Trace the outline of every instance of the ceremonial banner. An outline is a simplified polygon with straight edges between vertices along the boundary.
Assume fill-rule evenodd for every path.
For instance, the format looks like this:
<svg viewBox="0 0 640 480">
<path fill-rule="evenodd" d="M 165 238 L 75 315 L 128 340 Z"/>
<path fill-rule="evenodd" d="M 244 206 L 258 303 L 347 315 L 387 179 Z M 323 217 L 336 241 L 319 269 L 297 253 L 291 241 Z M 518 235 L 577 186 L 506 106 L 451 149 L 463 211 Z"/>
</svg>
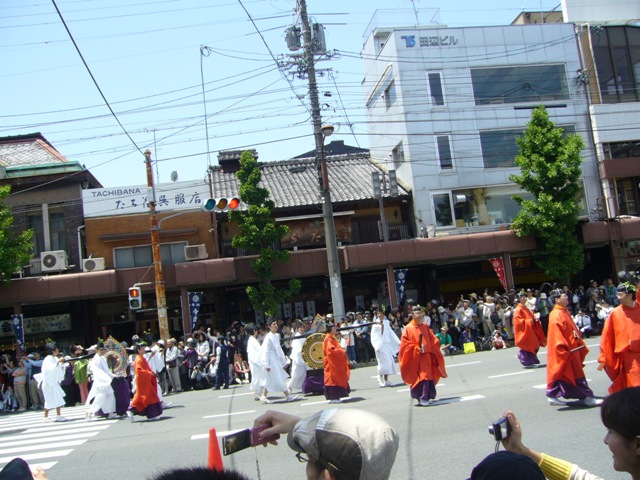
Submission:
<svg viewBox="0 0 640 480">
<path fill-rule="evenodd" d="M 405 285 L 407 273 L 408 269 L 396 269 L 394 271 L 396 294 L 398 304 L 402 302 L 404 298 L 405 292 Z"/>
<path fill-rule="evenodd" d="M 502 285 L 505 290 L 507 289 L 505 274 L 503 262 L 503 259 L 497 257 L 489 259 L 490 262 L 493 267 L 495 272 L 499 279 Z"/>
<path fill-rule="evenodd" d="M 18 345 L 23 353 L 25 352 L 24 337 L 23 318 L 23 314 L 12 314 L 12 326 L 14 334 L 15 334 Z"/>
<path fill-rule="evenodd" d="M 190 315 L 191 319 L 191 331 L 194 332 L 201 304 L 203 293 L 201 292 L 188 292 L 189 302 Z"/>
</svg>

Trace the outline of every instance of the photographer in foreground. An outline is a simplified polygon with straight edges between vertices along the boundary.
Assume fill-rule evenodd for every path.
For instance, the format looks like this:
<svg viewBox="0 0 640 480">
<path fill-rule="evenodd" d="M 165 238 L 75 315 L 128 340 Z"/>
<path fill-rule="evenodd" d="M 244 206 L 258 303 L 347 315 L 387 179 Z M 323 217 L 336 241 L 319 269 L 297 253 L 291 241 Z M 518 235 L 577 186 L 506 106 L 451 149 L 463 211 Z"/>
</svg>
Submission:
<svg viewBox="0 0 640 480">
<path fill-rule="evenodd" d="M 601 421 L 608 430 L 603 440 L 608 447 L 613 456 L 613 468 L 617 471 L 629 473 L 632 480 L 640 480 L 640 387 L 632 387 L 617 392 L 605 399 L 601 408 Z M 505 414 L 511 428 L 511 434 L 501 442 L 506 450 L 527 456 L 539 465 L 548 480 L 597 480 L 601 478 L 596 475 L 592 474 L 576 465 L 564 460 L 558 459 L 525 447 L 522 442 L 522 428 L 513 411 Z"/>
</svg>

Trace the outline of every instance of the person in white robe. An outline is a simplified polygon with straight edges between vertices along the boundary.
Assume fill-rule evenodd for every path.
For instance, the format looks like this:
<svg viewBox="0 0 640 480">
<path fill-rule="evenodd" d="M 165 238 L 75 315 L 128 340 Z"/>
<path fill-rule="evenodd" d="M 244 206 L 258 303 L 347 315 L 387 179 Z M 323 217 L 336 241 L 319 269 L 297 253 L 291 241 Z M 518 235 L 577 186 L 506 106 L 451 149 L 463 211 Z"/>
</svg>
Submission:
<svg viewBox="0 0 640 480">
<path fill-rule="evenodd" d="M 84 420 L 91 421 L 95 419 L 95 415 L 100 409 L 111 418 L 115 417 L 116 404 L 114 392 L 111 383 L 115 376 L 110 370 L 104 355 L 106 350 L 103 342 L 99 342 L 96 346 L 96 353 L 89 364 L 89 368 L 92 375 L 93 381 L 86 403 L 89 407 Z"/>
<path fill-rule="evenodd" d="M 261 347 L 257 338 L 258 334 L 257 328 L 247 326 L 245 330 L 249 336 L 247 343 L 247 354 L 251 376 L 250 390 L 254 392 L 255 400 L 260 400 L 260 396 L 264 388 L 265 383 L 264 382 L 265 372 L 260 363 L 260 357 Z"/>
<path fill-rule="evenodd" d="M 297 338 L 291 341 L 291 352 L 290 356 L 291 364 L 291 378 L 288 384 L 288 391 L 301 390 L 308 368 L 303 359 L 302 354 L 302 348 L 306 338 Z M 305 335 L 306 331 L 305 327 L 302 324 L 297 327 L 297 336 Z"/>
<path fill-rule="evenodd" d="M 61 408 L 65 403 L 64 397 L 65 393 L 59 383 L 64 379 L 64 359 L 58 356 L 60 352 L 56 344 L 52 342 L 45 345 L 46 358 L 43 360 L 41 373 L 34 375 L 34 379 L 40 383 L 44 397 L 44 422 L 47 423 L 52 421 L 59 422 L 64 422 L 68 420 L 61 415 Z M 56 417 L 54 421 L 49 418 L 49 410 L 56 409 Z"/>
<path fill-rule="evenodd" d="M 371 329 L 371 342 L 375 352 L 377 363 L 378 382 L 380 387 L 391 386 L 391 384 L 388 380 L 388 375 L 393 375 L 397 373 L 394 356 L 395 357 L 399 350 L 400 341 L 397 336 L 393 331 L 389 322 L 383 310 L 379 308 L 376 313 L 377 318 L 375 323 Z"/>
<path fill-rule="evenodd" d="M 275 320 L 269 325 L 270 332 L 266 335 L 261 347 L 259 362 L 265 371 L 265 377 L 264 388 L 260 399 L 261 403 L 269 404 L 268 395 L 268 391 L 282 391 L 288 401 L 294 401 L 298 396 L 290 393 L 285 384 L 288 376 L 284 368 L 286 364 L 286 358 L 280 344 L 280 337 L 278 333 L 278 325 Z"/>
</svg>

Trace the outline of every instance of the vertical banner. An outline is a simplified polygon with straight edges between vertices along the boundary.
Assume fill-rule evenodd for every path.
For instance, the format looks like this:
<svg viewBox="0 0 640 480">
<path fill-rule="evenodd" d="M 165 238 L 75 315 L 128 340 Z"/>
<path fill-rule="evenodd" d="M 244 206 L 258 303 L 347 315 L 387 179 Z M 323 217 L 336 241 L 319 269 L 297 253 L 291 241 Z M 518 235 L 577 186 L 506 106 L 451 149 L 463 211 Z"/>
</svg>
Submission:
<svg viewBox="0 0 640 480">
<path fill-rule="evenodd" d="M 306 301 L 307 314 L 311 317 L 315 317 L 316 313 L 315 302 L 314 300 L 308 300 L 310 301 Z"/>
<path fill-rule="evenodd" d="M 188 292 L 189 302 L 189 306 L 191 321 L 191 331 L 194 332 L 198 316 L 200 310 L 203 293 L 201 292 Z"/>
<path fill-rule="evenodd" d="M 402 303 L 404 299 L 405 291 L 405 285 L 407 273 L 408 269 L 396 269 L 394 271 L 396 294 L 398 304 Z"/>
<path fill-rule="evenodd" d="M 12 326 L 14 333 L 16 337 L 17 343 L 23 353 L 25 353 L 24 335 L 23 316 L 22 314 L 12 314 L 11 319 L 12 317 Z"/>
<path fill-rule="evenodd" d="M 304 303 L 302 302 L 295 302 L 294 306 L 295 308 L 295 315 L 300 318 L 303 318 L 304 316 Z"/>
<path fill-rule="evenodd" d="M 291 303 L 284 303 L 283 306 L 284 318 L 287 319 L 291 319 L 293 318 L 292 313 L 292 307 Z"/>
<path fill-rule="evenodd" d="M 497 257 L 489 259 L 490 262 L 504 289 L 507 290 L 506 282 L 504 266 L 502 258 Z"/>
<path fill-rule="evenodd" d="M 357 295 L 355 296 L 356 310 L 361 311 L 363 311 L 365 307 L 365 302 L 364 295 Z"/>
</svg>

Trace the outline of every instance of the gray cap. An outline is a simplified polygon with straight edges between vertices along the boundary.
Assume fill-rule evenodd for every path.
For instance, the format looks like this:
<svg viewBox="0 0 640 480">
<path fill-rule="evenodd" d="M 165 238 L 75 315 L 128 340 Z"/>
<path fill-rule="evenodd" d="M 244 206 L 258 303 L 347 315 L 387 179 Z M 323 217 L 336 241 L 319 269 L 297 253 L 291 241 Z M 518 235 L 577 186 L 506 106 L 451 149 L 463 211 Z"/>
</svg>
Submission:
<svg viewBox="0 0 640 480">
<path fill-rule="evenodd" d="M 388 480 L 396 455 L 399 443 L 399 436 L 381 417 L 363 410 L 355 409 L 333 409 L 321 411 L 298 422 L 288 437 L 288 444 L 293 450 L 306 453 L 311 458 L 325 467 L 330 465 L 341 473 L 341 477 L 356 480 Z"/>
</svg>

